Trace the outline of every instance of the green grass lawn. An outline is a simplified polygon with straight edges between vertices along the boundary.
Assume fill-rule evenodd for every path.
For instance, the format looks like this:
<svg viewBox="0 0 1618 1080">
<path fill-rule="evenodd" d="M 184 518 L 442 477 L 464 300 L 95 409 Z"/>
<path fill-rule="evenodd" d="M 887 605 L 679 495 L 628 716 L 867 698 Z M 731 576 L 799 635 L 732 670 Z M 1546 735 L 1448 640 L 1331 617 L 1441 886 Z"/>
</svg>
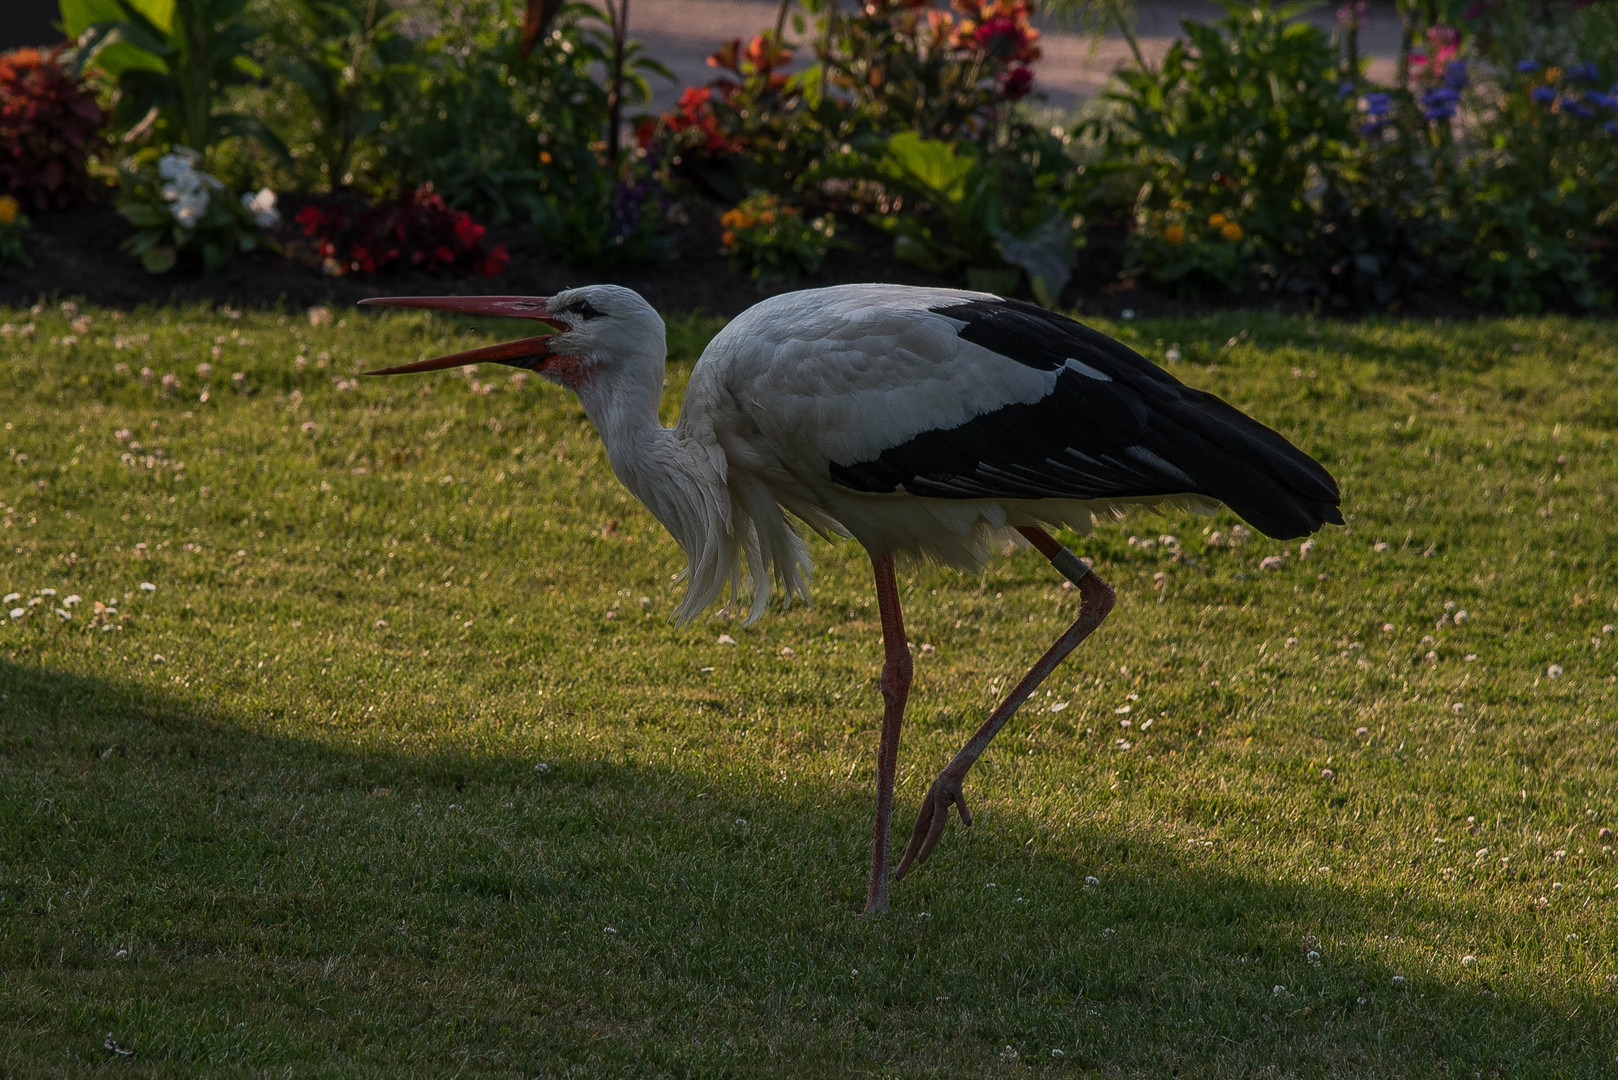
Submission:
<svg viewBox="0 0 1618 1080">
<path fill-rule="evenodd" d="M 1618 1069 L 1618 864 L 1606 826 L 1618 826 L 1617 348 L 1610 322 L 1336 323 L 1252 316 L 1105 326 L 1157 359 L 1177 346 L 1180 376 L 1252 411 L 1325 461 L 1341 481 L 1348 527 L 1328 529 L 1310 550 L 1253 536 L 1228 547 L 1235 517 L 1142 516 L 1071 541 L 1119 591 L 1115 614 L 1012 723 L 968 781 L 977 824 L 951 827 L 935 857 L 896 889 L 891 915 L 862 918 L 878 715 L 879 626 L 864 553 L 815 539 L 817 601 L 747 628 L 719 617 L 672 626 L 680 551 L 614 479 L 576 401 L 507 369 L 351 383 L 357 370 L 480 342 L 476 327 L 424 318 L 172 311 L 4 311 L 0 588 L 24 614 L 0 620 L 0 1076 L 333 1076 L 1613 1076 Z M 1022 550 L 975 577 L 925 566 L 901 574 L 918 671 L 901 758 L 899 841 L 936 770 L 1077 608 L 1043 559 Z M 666 416 L 715 321 L 677 324 Z"/>
</svg>

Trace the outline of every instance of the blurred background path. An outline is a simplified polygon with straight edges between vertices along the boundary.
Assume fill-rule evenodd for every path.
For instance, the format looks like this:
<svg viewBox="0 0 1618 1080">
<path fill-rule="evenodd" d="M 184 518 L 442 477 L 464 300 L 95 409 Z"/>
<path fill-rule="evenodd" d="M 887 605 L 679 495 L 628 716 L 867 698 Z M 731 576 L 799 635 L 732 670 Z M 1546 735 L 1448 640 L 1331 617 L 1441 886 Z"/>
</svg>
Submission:
<svg viewBox="0 0 1618 1080">
<path fill-rule="evenodd" d="M 668 65 L 680 80 L 678 88 L 654 83 L 654 106 L 660 110 L 672 105 L 682 87 L 707 83 L 718 74 L 704 62 L 721 41 L 737 37 L 747 39 L 774 24 L 778 5 L 770 0 L 630 0 L 630 35 L 644 43 L 648 54 Z M 1112 70 L 1133 63 L 1125 38 L 1113 32 L 1099 40 L 1057 29 L 1047 17 L 1034 20 L 1041 30 L 1042 59 L 1035 65 L 1036 88 L 1042 90 L 1051 104 L 1066 108 L 1103 89 Z M 1158 63 L 1178 33 L 1183 17 L 1211 23 L 1225 14 L 1217 5 L 1196 0 L 1136 0 L 1137 37 L 1148 62 Z M 1376 82 L 1391 83 L 1394 77 L 1400 24 L 1392 3 L 1372 2 L 1360 32 L 1362 54 L 1371 58 L 1370 76 Z M 1325 4 L 1308 14 L 1308 20 L 1328 30 L 1336 26 L 1336 8 Z M 807 51 L 800 51 L 799 61 L 807 59 Z"/>
</svg>

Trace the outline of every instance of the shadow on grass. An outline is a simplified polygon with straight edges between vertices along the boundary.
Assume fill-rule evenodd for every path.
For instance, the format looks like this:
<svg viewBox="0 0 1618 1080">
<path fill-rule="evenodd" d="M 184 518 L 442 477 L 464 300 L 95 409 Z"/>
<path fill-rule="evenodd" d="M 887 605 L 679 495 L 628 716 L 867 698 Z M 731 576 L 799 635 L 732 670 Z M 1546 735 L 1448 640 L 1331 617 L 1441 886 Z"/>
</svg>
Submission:
<svg viewBox="0 0 1618 1080">
<path fill-rule="evenodd" d="M 1010 839 L 1034 825 L 1004 818 L 950 833 L 939 856 L 896 890 L 896 911 L 881 919 L 858 918 L 870 807 L 862 789 L 828 780 L 783 781 L 694 750 L 660 766 L 608 749 L 537 759 L 534 742 L 481 740 L 400 749 L 397 730 L 302 726 L 296 736 L 277 734 L 281 718 L 232 716 L 204 696 L 162 696 L 147 687 L 0 662 L 0 854 L 5 915 L 0 933 L 0 1074 L 24 1076 L 114 1059 L 105 1035 L 136 1052 L 129 1066 L 155 1073 L 259 1074 L 272 1067 L 309 1075 L 979 1075 L 1002 1068 L 1212 1077 L 1273 1069 L 1285 1075 L 1607 1075 L 1618 1030 L 1605 1003 L 1560 986 L 1525 994 L 1520 985 L 1395 973 L 1355 948 L 1374 928 L 1444 943 L 1472 914 L 1377 890 L 1255 879 L 1183 850 L 1083 828 L 1037 852 Z"/>
</svg>

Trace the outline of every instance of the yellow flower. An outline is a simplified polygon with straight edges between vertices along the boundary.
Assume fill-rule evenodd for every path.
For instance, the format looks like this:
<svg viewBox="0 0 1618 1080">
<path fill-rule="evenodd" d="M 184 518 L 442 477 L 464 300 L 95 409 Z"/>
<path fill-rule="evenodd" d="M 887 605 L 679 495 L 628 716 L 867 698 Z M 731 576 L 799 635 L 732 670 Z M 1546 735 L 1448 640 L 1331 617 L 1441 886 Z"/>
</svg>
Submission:
<svg viewBox="0 0 1618 1080">
<path fill-rule="evenodd" d="M 1214 227 L 1220 227 L 1226 224 L 1227 220 L 1226 216 L 1222 213 L 1215 213 L 1207 219 L 1208 225 Z"/>
<path fill-rule="evenodd" d="M 1552 66 L 1545 69 L 1544 80 L 1546 84 L 1553 84 L 1559 82 L 1562 76 L 1562 69 L 1558 66 Z"/>
<path fill-rule="evenodd" d="M 1178 199 L 1171 200 L 1170 206 L 1172 210 L 1185 211 L 1191 209 L 1191 204 L 1185 200 L 1176 198 Z"/>
<path fill-rule="evenodd" d="M 0 195 L 0 226 L 10 226 L 15 222 L 20 212 L 20 206 L 17 199 L 9 195 Z"/>
<path fill-rule="evenodd" d="M 1172 224 L 1165 229 L 1163 235 L 1165 241 L 1171 245 L 1177 246 L 1184 242 L 1186 236 L 1186 232 L 1183 226 L 1178 224 Z"/>
<path fill-rule="evenodd" d="M 1222 237 L 1228 241 L 1235 242 L 1240 240 L 1244 237 L 1244 232 L 1241 226 L 1233 222 L 1227 222 L 1221 226 L 1220 230 Z"/>
</svg>

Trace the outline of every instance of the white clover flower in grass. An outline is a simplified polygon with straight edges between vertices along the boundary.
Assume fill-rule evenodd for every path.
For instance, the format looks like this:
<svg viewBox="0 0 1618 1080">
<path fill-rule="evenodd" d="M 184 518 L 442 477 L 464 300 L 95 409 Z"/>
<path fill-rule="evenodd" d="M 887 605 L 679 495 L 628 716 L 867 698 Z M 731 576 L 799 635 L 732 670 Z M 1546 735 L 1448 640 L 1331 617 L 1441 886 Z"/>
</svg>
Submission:
<svg viewBox="0 0 1618 1080">
<path fill-rule="evenodd" d="M 256 193 L 244 193 L 241 197 L 241 204 L 252 216 L 259 228 L 264 229 L 272 228 L 279 223 L 281 214 L 277 208 L 277 197 L 271 189 L 264 187 Z"/>
<path fill-rule="evenodd" d="M 13 592 L 5 595 L 3 599 L 0 603 L 11 603 L 11 602 L 22 598 L 22 594 L 17 592 Z"/>
<path fill-rule="evenodd" d="M 14 620 L 23 618 L 27 613 L 27 609 L 19 607 L 20 608 L 14 608 L 9 611 L 9 617 Z"/>
</svg>

